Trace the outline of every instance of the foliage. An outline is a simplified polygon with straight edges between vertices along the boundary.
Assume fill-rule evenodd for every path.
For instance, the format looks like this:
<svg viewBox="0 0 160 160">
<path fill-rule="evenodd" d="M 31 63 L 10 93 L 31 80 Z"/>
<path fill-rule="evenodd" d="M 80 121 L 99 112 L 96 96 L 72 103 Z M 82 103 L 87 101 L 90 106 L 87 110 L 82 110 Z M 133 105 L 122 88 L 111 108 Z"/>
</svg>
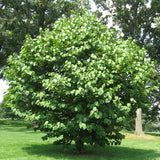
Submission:
<svg viewBox="0 0 160 160">
<path fill-rule="evenodd" d="M 33 37 L 36 37 L 39 33 L 39 29 L 42 28 L 42 29 L 47 28 L 51 29 L 52 26 L 55 21 L 64 15 L 68 17 L 71 15 L 72 11 L 76 11 L 79 13 L 85 8 L 90 9 L 89 1 L 88 0 L 84 0 L 80 2 L 79 0 L 24 0 L 1 0 L 0 3 L 0 38 L 0 70 L 6 63 L 7 65 L 7 58 L 14 53 L 19 54 L 21 46 L 23 45 L 24 41 L 26 35 L 29 34 Z"/>
<path fill-rule="evenodd" d="M 154 19 L 156 24 L 156 27 L 159 28 L 160 28 L 160 17 L 158 17 Z"/>
<path fill-rule="evenodd" d="M 13 121 L 14 118 L 18 118 L 19 117 L 15 115 L 11 109 L 11 107 L 9 107 L 5 104 L 6 100 L 4 99 L 2 103 L 0 103 L 0 118 L 11 118 Z"/>
<path fill-rule="evenodd" d="M 143 47 L 148 50 L 147 54 L 153 59 L 158 61 L 159 63 L 160 57 L 160 52 L 159 39 L 160 33 L 153 25 L 155 17 L 159 17 L 158 16 L 160 9 L 159 1 L 158 0 L 154 0 L 150 1 L 150 7 L 149 5 L 149 1 L 147 0 L 138 0 L 132 1 L 126 0 L 128 1 L 118 0 L 112 0 L 112 4 L 111 2 L 107 9 L 112 13 L 115 24 L 119 26 L 121 28 L 124 35 L 124 39 L 129 39 L 127 38 L 131 37 L 136 40 L 137 44 L 142 48 Z"/>
<path fill-rule="evenodd" d="M 158 63 L 156 69 L 160 76 L 160 72 L 159 66 L 160 62 L 160 30 L 158 27 L 158 19 L 160 11 L 160 4 L 158 0 L 136 0 L 132 1 L 128 0 L 124 1 L 125 0 L 107 0 L 105 4 L 105 0 L 99 1 L 100 0 L 95 0 L 96 4 L 101 7 L 103 11 L 106 10 L 110 12 L 106 16 L 107 18 L 112 17 L 114 23 L 114 27 L 117 26 L 122 30 L 123 35 L 123 39 L 127 39 L 131 37 L 137 42 L 135 43 L 141 47 L 139 48 L 144 48 L 147 50 L 146 55 L 146 57 L 150 57 L 152 60 L 156 60 Z M 160 98 L 159 100 L 160 94 L 160 90 L 159 93 L 153 93 L 151 97 L 147 97 L 152 99 L 152 106 L 149 111 L 143 109 L 143 113 L 144 113 L 149 117 L 146 119 L 155 119 L 159 113 L 160 109 L 159 106 Z M 154 26 L 156 20 L 156 25 L 157 27 Z M 159 77 L 155 78 L 159 80 Z"/>
<path fill-rule="evenodd" d="M 157 115 L 156 119 L 152 120 L 154 119 L 150 120 L 150 118 L 148 121 L 146 120 L 147 116 L 144 116 L 144 124 L 143 125 L 144 131 L 148 132 L 146 131 L 151 132 L 160 132 L 160 115 Z"/>
<path fill-rule="evenodd" d="M 144 129 L 146 132 L 160 132 L 160 122 L 152 123 L 154 122 L 145 124 Z"/>
<path fill-rule="evenodd" d="M 51 137 L 57 137 L 61 139 L 58 142 L 68 144 L 75 140 L 77 150 L 81 151 L 84 143 L 103 146 L 113 144 L 120 144 L 123 137 L 120 132 L 126 121 L 126 117 L 131 118 L 135 116 L 135 110 L 140 106 L 144 108 L 150 105 L 150 99 L 148 99 L 149 94 L 157 89 L 157 82 L 151 79 L 156 76 L 155 65 L 151 60 L 145 58 L 146 51 L 140 48 L 131 40 L 125 41 L 120 37 L 115 37 L 114 31 L 110 30 L 106 31 L 106 26 L 99 22 L 96 17 L 91 15 L 86 11 L 83 16 L 77 15 L 72 15 L 69 20 L 65 17 L 58 20 L 54 25 L 52 31 L 46 30 L 40 31 L 40 35 L 33 39 L 31 36 L 27 36 L 26 40 L 19 56 L 11 56 L 9 60 L 9 67 L 6 67 L 4 74 L 9 83 L 8 95 L 6 97 L 7 103 L 13 110 L 19 116 L 30 120 L 36 124 L 38 129 L 47 133 L 43 138 L 47 139 Z"/>
</svg>

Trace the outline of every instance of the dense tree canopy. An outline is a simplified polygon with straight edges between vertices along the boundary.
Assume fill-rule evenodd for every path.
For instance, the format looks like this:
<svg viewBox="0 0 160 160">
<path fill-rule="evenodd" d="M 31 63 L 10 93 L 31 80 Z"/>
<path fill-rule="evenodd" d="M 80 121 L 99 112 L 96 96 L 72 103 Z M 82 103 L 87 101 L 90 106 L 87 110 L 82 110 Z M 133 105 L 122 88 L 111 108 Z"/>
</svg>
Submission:
<svg viewBox="0 0 160 160">
<path fill-rule="evenodd" d="M 21 117 L 28 119 L 37 124 L 37 129 L 47 133 L 44 139 L 55 137 L 60 138 L 59 142 L 68 143 L 75 141 L 77 149 L 81 151 L 84 143 L 93 144 L 97 144 L 103 146 L 106 144 L 120 144 L 123 137 L 120 132 L 125 123 L 127 117 L 132 118 L 135 114 L 135 110 L 140 106 L 143 108 L 150 106 L 150 99 L 147 97 L 156 89 L 157 81 L 151 80 L 156 76 L 155 65 L 150 59 L 146 59 L 145 55 L 146 51 L 140 48 L 131 40 L 124 41 L 121 37 L 115 37 L 114 31 L 110 30 L 106 30 L 106 26 L 101 24 L 95 17 L 86 12 L 82 16 L 78 15 L 73 15 L 68 19 L 64 17 L 55 22 L 52 32 L 50 30 L 40 31 L 40 35 L 34 38 L 28 35 L 19 55 L 10 56 L 9 65 L 5 70 L 4 74 L 8 81 L 10 87 L 6 99 L 8 105 L 12 107 L 13 111 Z"/>
</svg>

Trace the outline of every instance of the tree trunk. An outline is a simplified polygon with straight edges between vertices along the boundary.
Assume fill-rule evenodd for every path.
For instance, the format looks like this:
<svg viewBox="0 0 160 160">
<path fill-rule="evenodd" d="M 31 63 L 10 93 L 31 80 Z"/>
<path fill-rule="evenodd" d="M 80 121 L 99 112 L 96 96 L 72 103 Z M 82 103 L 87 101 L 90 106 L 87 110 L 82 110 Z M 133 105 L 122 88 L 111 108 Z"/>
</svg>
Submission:
<svg viewBox="0 0 160 160">
<path fill-rule="evenodd" d="M 82 152 L 84 145 L 82 141 L 82 140 L 79 139 L 79 140 L 75 142 L 76 144 L 76 152 L 78 153 L 82 153 Z"/>
<path fill-rule="evenodd" d="M 142 128 L 142 109 L 140 108 L 138 108 L 136 112 L 137 118 L 136 116 L 135 125 L 135 135 L 139 136 L 143 136 L 144 134 Z"/>
</svg>

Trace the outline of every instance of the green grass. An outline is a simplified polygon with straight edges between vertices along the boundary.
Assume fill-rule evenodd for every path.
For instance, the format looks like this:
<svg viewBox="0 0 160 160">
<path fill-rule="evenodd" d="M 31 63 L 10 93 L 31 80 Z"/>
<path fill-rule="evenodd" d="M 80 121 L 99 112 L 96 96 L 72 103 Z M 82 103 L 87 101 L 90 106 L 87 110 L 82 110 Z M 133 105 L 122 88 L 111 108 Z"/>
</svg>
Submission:
<svg viewBox="0 0 160 160">
<path fill-rule="evenodd" d="M 86 151 L 84 154 L 78 155 L 72 153 L 72 148 L 75 146 L 73 145 L 66 150 L 65 146 L 61 145 L 53 145 L 51 141 L 41 141 L 41 137 L 45 134 L 40 132 L 35 132 L 31 129 L 27 129 L 25 122 L 14 121 L 14 123 L 8 122 L 3 123 L 0 120 L 0 160 L 58 160 L 160 160 L 160 133 L 146 133 L 146 135 L 142 137 L 137 138 L 131 133 L 125 133 L 127 138 L 121 142 L 123 143 L 119 146 L 107 146 L 103 148 L 97 148 L 89 146 L 86 147 Z"/>
</svg>

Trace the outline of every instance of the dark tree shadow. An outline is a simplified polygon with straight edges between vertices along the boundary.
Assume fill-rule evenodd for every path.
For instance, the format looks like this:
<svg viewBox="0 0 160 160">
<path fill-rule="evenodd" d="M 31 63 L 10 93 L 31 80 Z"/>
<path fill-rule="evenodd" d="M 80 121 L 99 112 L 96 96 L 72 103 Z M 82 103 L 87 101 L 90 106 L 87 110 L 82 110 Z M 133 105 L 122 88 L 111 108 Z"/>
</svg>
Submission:
<svg viewBox="0 0 160 160">
<path fill-rule="evenodd" d="M 153 160 L 159 157 L 160 159 L 160 153 L 157 152 L 153 150 L 149 150 L 137 149 L 129 148 L 121 146 L 107 146 L 103 148 L 97 147 L 99 148 L 97 148 L 90 146 L 86 146 L 86 150 L 84 153 L 80 154 L 74 154 L 73 149 L 76 146 L 72 145 L 67 147 L 63 145 L 59 145 L 48 144 L 44 145 L 32 145 L 29 147 L 23 148 L 28 154 L 33 155 L 40 156 L 51 157 L 57 159 L 62 159 L 75 160 L 78 156 L 78 160 L 97 160 L 101 159 L 110 160 L 143 160 L 141 159 L 149 160 Z"/>
<path fill-rule="evenodd" d="M 34 129 L 32 128 L 27 128 L 27 126 L 21 126 L 7 125 L 0 125 L 0 129 L 4 130 L 2 131 L 13 132 L 20 132 L 28 134 L 43 134 L 43 132 L 38 131 L 34 131 Z"/>
<path fill-rule="evenodd" d="M 148 133 L 144 133 L 148 135 L 160 137 L 160 132 L 155 133 L 157 132 L 146 132 Z"/>
</svg>

